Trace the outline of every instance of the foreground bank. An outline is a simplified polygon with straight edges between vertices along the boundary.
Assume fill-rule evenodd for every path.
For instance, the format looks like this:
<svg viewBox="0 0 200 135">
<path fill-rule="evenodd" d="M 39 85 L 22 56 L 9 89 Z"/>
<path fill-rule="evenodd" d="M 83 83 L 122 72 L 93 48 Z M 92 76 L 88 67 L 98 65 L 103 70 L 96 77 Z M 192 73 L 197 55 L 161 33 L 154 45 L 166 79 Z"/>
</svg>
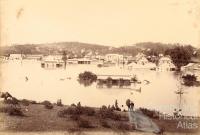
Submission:
<svg viewBox="0 0 200 135">
<path fill-rule="evenodd" d="M 0 104 L 0 132 L 9 131 L 15 131 L 22 132 L 26 131 L 30 132 L 41 131 L 61 131 L 76 132 L 80 132 L 84 131 L 89 132 L 111 131 L 118 132 L 120 131 L 125 132 L 136 132 L 134 125 L 129 122 L 128 112 L 120 112 L 105 106 L 103 106 L 100 108 L 84 107 L 79 104 L 75 105 L 75 104 L 70 105 L 70 106 L 54 104 L 50 104 L 47 102 L 40 103 L 30 102 L 24 100 L 15 105 L 6 103 L 2 101 Z M 194 119 L 189 118 L 171 119 L 167 117 L 152 117 L 152 119 L 164 132 L 179 133 L 197 133 L 199 130 L 199 118 L 192 118 Z M 15 108 L 19 108 L 20 105 L 20 112 Z M 193 125 L 196 124 L 196 126 Z"/>
</svg>

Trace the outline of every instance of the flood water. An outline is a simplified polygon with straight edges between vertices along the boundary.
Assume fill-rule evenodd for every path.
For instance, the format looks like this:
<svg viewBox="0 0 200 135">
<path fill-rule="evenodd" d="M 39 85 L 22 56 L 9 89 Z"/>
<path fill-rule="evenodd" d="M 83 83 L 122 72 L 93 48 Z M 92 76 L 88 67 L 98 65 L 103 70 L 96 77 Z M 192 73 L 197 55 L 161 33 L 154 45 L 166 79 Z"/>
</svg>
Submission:
<svg viewBox="0 0 200 135">
<path fill-rule="evenodd" d="M 24 60 L 23 62 L 19 61 L 10 61 L 5 63 L 1 63 L 1 69 L 2 71 L 0 75 L 1 79 L 1 91 L 7 91 L 17 98 L 22 99 L 29 99 L 39 101 L 48 100 L 55 103 L 58 99 L 62 99 L 63 104 L 69 104 L 76 103 L 80 101 L 82 105 L 85 105 L 95 107 L 99 107 L 103 105 L 110 105 L 114 104 L 115 100 L 117 99 L 120 107 L 125 104 L 127 98 L 131 99 L 135 104 L 135 108 L 143 107 L 160 111 L 165 113 L 172 114 L 174 108 L 178 108 L 180 101 L 180 96 L 174 93 L 180 86 L 180 82 L 178 81 L 179 75 L 174 72 L 163 72 L 147 70 L 129 70 L 125 67 L 105 67 L 99 68 L 95 65 L 67 65 L 66 69 L 49 69 L 49 70 L 41 68 L 40 61 L 36 61 Z M 80 73 L 85 71 L 92 71 L 92 72 L 100 75 L 104 74 L 111 75 L 109 74 L 122 75 L 129 75 L 136 74 L 138 78 L 142 83 L 131 87 L 136 89 L 141 87 L 141 93 L 133 90 L 120 88 L 103 88 L 101 89 L 97 88 L 96 83 L 94 83 L 90 86 L 86 87 L 82 85 L 77 81 L 79 72 Z M 185 93 L 181 96 L 181 103 L 182 113 L 185 115 L 192 115 L 194 116 L 199 114 L 200 94 L 199 87 L 183 87 Z M 147 80 L 151 83 L 145 84 L 143 80 Z M 28 80 L 25 80 L 27 76 Z"/>
</svg>

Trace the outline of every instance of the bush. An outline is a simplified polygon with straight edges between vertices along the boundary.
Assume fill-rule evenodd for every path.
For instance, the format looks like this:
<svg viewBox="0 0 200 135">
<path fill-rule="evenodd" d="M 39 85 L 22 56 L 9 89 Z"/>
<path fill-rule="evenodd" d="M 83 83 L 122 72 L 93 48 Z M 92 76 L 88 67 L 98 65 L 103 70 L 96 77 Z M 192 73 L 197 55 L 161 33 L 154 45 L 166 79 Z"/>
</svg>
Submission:
<svg viewBox="0 0 200 135">
<path fill-rule="evenodd" d="M 110 128 L 110 126 L 106 120 L 101 119 L 100 122 L 101 126 L 106 128 Z"/>
<path fill-rule="evenodd" d="M 53 104 L 49 101 L 42 101 L 44 102 L 40 103 L 44 105 L 46 109 L 53 109 Z"/>
<path fill-rule="evenodd" d="M 59 106 L 63 106 L 62 101 L 61 99 L 58 99 L 56 105 Z"/>
<path fill-rule="evenodd" d="M 58 112 L 58 116 L 62 117 L 66 117 L 68 115 L 79 115 L 84 114 L 90 116 L 94 116 L 95 112 L 95 110 L 93 108 L 89 107 L 84 107 L 80 106 L 76 105 L 78 106 L 71 106 L 66 109 L 62 110 Z"/>
<path fill-rule="evenodd" d="M 100 117 L 104 119 L 105 118 L 109 118 L 115 120 L 121 120 L 122 115 L 121 117 L 121 115 L 116 113 L 117 112 L 112 111 L 114 110 L 110 108 L 105 107 L 107 106 L 103 106 L 99 109 L 99 113 Z"/>
<path fill-rule="evenodd" d="M 131 125 L 128 124 L 123 122 L 118 122 L 114 124 L 114 127 L 119 130 L 126 131 L 131 130 L 132 129 Z"/>
<path fill-rule="evenodd" d="M 75 121 L 81 120 L 80 119 L 80 115 L 76 115 L 74 114 L 70 116 L 71 119 Z"/>
<path fill-rule="evenodd" d="M 21 108 L 15 106 L 9 105 L 10 106 L 5 106 L 0 108 L 0 112 L 5 113 L 7 113 L 11 116 L 24 116 L 23 111 L 22 113 Z"/>
<path fill-rule="evenodd" d="M 78 115 L 82 114 L 81 110 L 77 107 L 71 106 L 66 109 L 59 111 L 58 114 L 59 117 L 67 117 L 67 115 Z"/>
<path fill-rule="evenodd" d="M 142 111 L 142 113 L 148 116 L 148 117 L 158 119 L 159 117 L 159 112 L 155 111 L 156 110 L 151 110 L 144 108 L 139 108 L 140 111 Z"/>
<path fill-rule="evenodd" d="M 21 105 L 28 106 L 30 105 L 28 104 L 32 103 L 30 101 L 26 99 L 22 99 L 20 102 L 23 104 Z"/>
<path fill-rule="evenodd" d="M 94 108 L 88 107 L 82 107 L 82 110 L 83 114 L 90 116 L 94 116 L 95 112 Z"/>
<path fill-rule="evenodd" d="M 197 81 L 197 77 L 194 75 L 187 74 L 187 75 L 182 76 L 184 84 L 184 85 L 189 86 L 194 86 L 195 85 Z"/>
<path fill-rule="evenodd" d="M 10 99 L 4 100 L 5 105 L 6 104 L 10 104 L 17 105 L 19 102 L 19 100 L 13 97 Z"/>
<path fill-rule="evenodd" d="M 77 122 L 79 128 L 93 128 L 93 127 L 89 121 L 84 119 L 79 119 Z"/>
<path fill-rule="evenodd" d="M 12 108 L 8 109 L 8 114 L 11 116 L 24 116 L 23 111 L 22 113 L 21 108 L 14 107 L 10 107 Z"/>
</svg>

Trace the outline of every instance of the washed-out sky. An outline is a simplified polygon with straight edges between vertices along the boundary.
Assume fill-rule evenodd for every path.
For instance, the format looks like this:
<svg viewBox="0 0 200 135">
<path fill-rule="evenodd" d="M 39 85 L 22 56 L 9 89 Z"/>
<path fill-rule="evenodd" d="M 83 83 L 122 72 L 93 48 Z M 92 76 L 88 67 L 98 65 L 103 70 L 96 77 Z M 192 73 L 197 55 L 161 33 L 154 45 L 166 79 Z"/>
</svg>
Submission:
<svg viewBox="0 0 200 135">
<path fill-rule="evenodd" d="M 72 41 L 101 44 L 115 46 L 130 45 L 139 42 L 145 42 L 149 41 L 152 42 L 175 43 L 190 44 L 194 46 L 200 46 L 200 0 L 0 0 L 1 16 L 0 20 L 1 24 L 1 45 L 23 44 L 28 43 L 44 43 L 49 42 Z"/>
</svg>

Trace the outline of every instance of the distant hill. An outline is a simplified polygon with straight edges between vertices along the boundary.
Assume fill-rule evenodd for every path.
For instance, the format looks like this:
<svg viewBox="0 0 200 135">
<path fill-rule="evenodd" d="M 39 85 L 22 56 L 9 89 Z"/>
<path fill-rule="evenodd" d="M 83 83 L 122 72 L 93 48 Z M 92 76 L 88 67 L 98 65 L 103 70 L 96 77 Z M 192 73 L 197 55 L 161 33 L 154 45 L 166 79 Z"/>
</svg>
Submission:
<svg viewBox="0 0 200 135">
<path fill-rule="evenodd" d="M 108 51 L 109 49 L 109 47 L 108 46 L 93 44 L 84 43 L 76 42 L 58 42 L 60 43 L 56 43 L 38 44 L 31 44 L 15 45 L 3 47 L 1 47 L 2 52 L 4 55 L 14 53 L 31 54 L 60 54 L 64 52 L 62 51 L 67 51 L 73 53 L 79 54 L 81 51 L 88 52 L 92 51 L 93 52 L 104 53 Z"/>
<path fill-rule="evenodd" d="M 14 53 L 31 54 L 42 54 L 46 55 L 51 54 L 62 54 L 64 50 L 68 53 L 79 55 L 82 54 L 86 54 L 90 52 L 98 54 L 115 53 L 135 56 L 138 52 L 142 52 L 148 55 L 159 55 L 157 54 L 162 53 L 164 54 L 167 49 L 171 49 L 181 44 L 166 44 L 162 43 L 146 42 L 137 43 L 129 46 L 116 47 L 112 47 L 103 45 L 84 43 L 78 42 L 59 42 L 57 43 L 35 44 L 12 45 L 12 46 L 1 47 L 0 50 L 1 50 L 3 55 L 6 55 Z M 197 50 L 197 49 L 193 47 L 188 45 L 189 46 L 185 46 L 191 49 L 189 50 Z"/>
</svg>

